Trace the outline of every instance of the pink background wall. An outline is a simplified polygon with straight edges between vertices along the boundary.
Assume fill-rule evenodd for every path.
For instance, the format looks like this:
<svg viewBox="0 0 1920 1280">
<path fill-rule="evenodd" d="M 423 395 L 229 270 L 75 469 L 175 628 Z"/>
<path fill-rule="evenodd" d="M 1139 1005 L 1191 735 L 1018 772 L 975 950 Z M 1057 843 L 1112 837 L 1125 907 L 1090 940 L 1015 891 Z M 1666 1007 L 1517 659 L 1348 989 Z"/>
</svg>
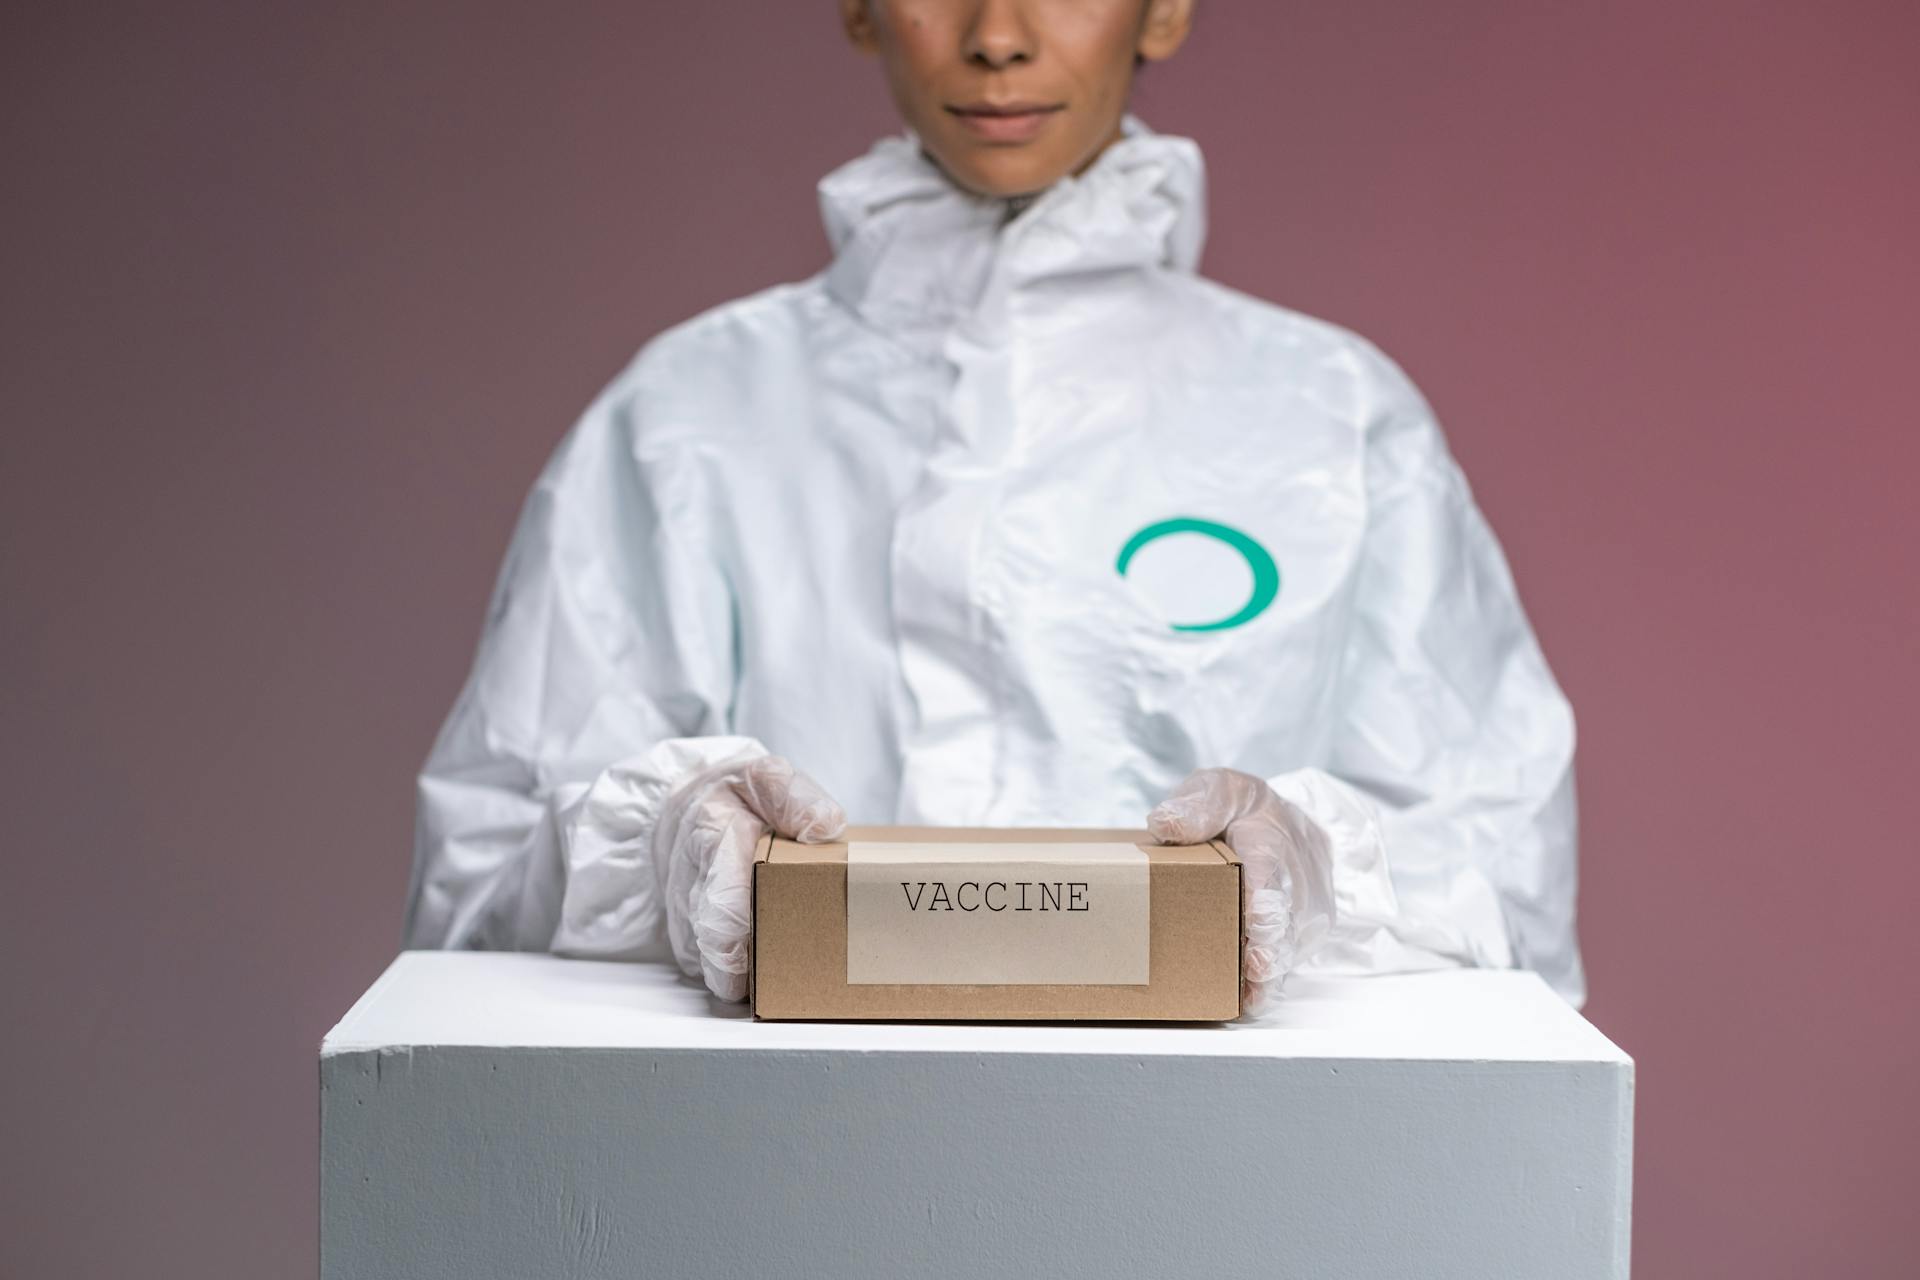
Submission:
<svg viewBox="0 0 1920 1280">
<path fill-rule="evenodd" d="M 417 766 L 462 677 L 510 523 L 535 470 L 576 412 L 648 334 L 709 304 L 813 270 L 824 257 L 811 183 L 894 123 L 875 72 L 839 46 L 827 3 L 518 5 L 427 0 L 409 4 L 7 5 L 0 21 L 0 808 L 8 854 L 0 900 L 0 1274 L 310 1275 L 315 1247 L 315 1044 L 396 947 Z M 1641 1276 L 1910 1276 L 1920 1242 L 1910 1203 L 1920 1179 L 1913 744 L 1920 327 L 1920 7 L 1907 3 L 1355 1 L 1210 5 L 1190 52 L 1149 75 L 1135 106 L 1154 127 L 1199 138 L 1214 176 L 1210 275 L 1368 333 L 1405 364 L 1433 399 L 1515 564 L 1526 600 L 1580 716 L 1590 1016 L 1640 1061 L 1635 1255 Z"/>
</svg>

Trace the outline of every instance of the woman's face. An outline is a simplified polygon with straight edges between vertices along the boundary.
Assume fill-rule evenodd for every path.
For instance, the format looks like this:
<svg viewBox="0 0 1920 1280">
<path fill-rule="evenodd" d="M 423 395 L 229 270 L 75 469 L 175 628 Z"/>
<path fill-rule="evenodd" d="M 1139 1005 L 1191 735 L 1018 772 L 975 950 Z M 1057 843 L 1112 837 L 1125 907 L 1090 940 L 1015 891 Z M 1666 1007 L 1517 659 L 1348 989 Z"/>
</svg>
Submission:
<svg viewBox="0 0 1920 1280">
<path fill-rule="evenodd" d="M 1137 59 L 1162 60 L 1176 52 L 1189 30 L 1194 0 L 841 0 L 843 19 L 855 46 L 879 56 L 900 113 L 947 175 L 980 194 L 1003 197 L 1038 192 L 1068 174 L 1081 172 L 1120 133 Z"/>
</svg>

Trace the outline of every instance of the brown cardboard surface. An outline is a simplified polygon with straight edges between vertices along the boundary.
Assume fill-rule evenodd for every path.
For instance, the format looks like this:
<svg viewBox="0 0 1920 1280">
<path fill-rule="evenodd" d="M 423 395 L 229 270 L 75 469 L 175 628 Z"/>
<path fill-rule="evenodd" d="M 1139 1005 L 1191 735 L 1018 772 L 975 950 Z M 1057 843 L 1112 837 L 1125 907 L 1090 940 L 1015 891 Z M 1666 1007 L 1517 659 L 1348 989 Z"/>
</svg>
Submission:
<svg viewBox="0 0 1920 1280">
<path fill-rule="evenodd" d="M 757 1018 L 795 1020 L 1222 1021 L 1239 1015 L 1241 932 L 1240 866 L 1225 845 L 1160 846 L 1143 830 L 864 827 L 848 830 L 848 840 L 1042 843 L 1122 840 L 1140 845 L 1149 855 L 1151 898 L 1149 982 L 1138 986 L 851 985 L 847 983 L 846 844 L 803 845 L 768 837 L 757 850 L 754 871 L 755 930 L 750 979 L 754 1013 Z"/>
</svg>

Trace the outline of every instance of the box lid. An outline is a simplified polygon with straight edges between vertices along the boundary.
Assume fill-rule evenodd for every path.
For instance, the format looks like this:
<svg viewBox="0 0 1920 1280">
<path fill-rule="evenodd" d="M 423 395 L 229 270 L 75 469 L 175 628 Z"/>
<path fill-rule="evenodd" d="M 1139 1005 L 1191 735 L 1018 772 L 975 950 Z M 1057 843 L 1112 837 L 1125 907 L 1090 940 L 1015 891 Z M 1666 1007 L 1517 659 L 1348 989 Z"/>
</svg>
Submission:
<svg viewBox="0 0 1920 1280">
<path fill-rule="evenodd" d="M 848 843 L 852 841 L 939 843 L 1056 843 L 1121 842 L 1138 844 L 1155 863 L 1237 863 L 1237 858 L 1222 841 L 1186 846 L 1159 844 L 1145 829 L 981 828 L 893 826 L 850 826 L 842 841 L 820 844 L 803 844 L 777 837 L 763 839 L 756 853 L 756 861 L 791 863 L 845 863 Z"/>
</svg>

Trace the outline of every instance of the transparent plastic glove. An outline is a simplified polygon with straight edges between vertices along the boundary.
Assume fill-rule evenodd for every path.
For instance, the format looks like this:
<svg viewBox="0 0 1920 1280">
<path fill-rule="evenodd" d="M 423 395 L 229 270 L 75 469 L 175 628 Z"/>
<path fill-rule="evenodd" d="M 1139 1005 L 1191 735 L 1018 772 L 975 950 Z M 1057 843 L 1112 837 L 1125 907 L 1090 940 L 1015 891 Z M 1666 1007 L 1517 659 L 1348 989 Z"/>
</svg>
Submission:
<svg viewBox="0 0 1920 1280">
<path fill-rule="evenodd" d="M 1335 921 L 1332 850 L 1326 833 L 1300 808 L 1279 796 L 1262 778 L 1226 768 L 1207 768 L 1189 775 L 1148 816 L 1149 831 L 1163 844 L 1189 844 L 1221 837 L 1242 862 L 1246 937 L 1243 958 L 1243 1006 L 1247 1013 L 1258 1013 L 1278 991 L 1288 973 L 1324 942 Z"/>
<path fill-rule="evenodd" d="M 652 853 L 656 875 L 663 892 L 669 942 L 678 967 L 690 977 L 699 977 L 719 999 L 738 1002 L 746 998 L 747 963 L 752 930 L 751 865 L 756 843 L 766 831 L 806 843 L 825 843 L 841 837 L 847 824 L 843 810 L 821 787 L 780 756 L 761 756 L 753 759 L 728 761 L 690 776 L 669 795 L 653 834 Z"/>
</svg>

